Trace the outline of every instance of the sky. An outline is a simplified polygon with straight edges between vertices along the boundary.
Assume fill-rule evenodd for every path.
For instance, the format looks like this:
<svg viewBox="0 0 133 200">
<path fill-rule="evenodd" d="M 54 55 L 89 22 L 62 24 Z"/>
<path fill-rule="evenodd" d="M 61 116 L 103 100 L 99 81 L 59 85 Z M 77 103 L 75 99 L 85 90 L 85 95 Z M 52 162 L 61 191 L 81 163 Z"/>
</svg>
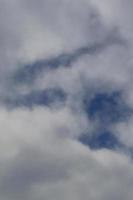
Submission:
<svg viewBox="0 0 133 200">
<path fill-rule="evenodd" d="M 133 194 L 133 19 L 133 0 L 33 0 L 0 0 L 0 200 L 94 200 L 132 200 Z"/>
</svg>

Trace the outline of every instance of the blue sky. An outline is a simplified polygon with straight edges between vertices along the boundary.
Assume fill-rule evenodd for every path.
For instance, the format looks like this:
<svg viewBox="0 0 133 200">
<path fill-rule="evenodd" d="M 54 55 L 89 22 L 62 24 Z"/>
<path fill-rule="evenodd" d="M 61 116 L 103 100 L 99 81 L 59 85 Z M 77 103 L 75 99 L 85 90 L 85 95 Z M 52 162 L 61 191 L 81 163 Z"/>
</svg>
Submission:
<svg viewBox="0 0 133 200">
<path fill-rule="evenodd" d="M 132 16 L 133 2 L 130 0 L 125 1 L 123 0 L 56 0 L 0 0 L 0 161 L 1 165 L 0 170 L 0 200 L 69 200 L 120 200 L 132 200 L 133 194 L 133 101 L 133 92 L 132 88 L 133 82 L 133 61 L 132 57 L 133 49 L 133 27 Z"/>
</svg>

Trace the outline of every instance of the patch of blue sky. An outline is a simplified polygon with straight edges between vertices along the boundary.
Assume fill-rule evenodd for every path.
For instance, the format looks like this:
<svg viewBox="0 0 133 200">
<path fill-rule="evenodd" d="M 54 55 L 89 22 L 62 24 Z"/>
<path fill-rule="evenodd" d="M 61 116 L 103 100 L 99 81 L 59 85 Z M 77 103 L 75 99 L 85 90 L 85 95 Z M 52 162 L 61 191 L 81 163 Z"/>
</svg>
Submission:
<svg viewBox="0 0 133 200">
<path fill-rule="evenodd" d="M 97 120 L 106 127 L 106 124 L 108 127 L 108 124 L 113 123 L 117 123 L 117 122 L 125 120 L 129 118 L 130 115 L 131 117 L 132 112 L 131 107 L 130 109 L 122 99 L 121 94 L 120 92 L 105 93 L 103 92 L 104 93 L 99 93 L 95 95 L 92 99 L 88 101 L 87 98 L 88 97 L 85 97 L 84 102 L 84 106 L 88 116 L 92 120 Z"/>
<path fill-rule="evenodd" d="M 90 134 L 92 135 L 84 134 L 79 138 L 79 141 L 85 145 L 89 146 L 92 149 L 100 149 L 104 148 L 111 149 L 120 148 L 122 144 L 119 141 L 111 132 L 107 131 L 99 132 L 101 131 L 100 129 L 98 133 Z"/>
<path fill-rule="evenodd" d="M 91 100 L 87 100 L 87 96 L 85 97 L 84 102 L 84 106 L 85 112 L 87 112 L 88 117 L 93 123 L 93 121 L 97 121 L 97 126 L 98 126 L 94 132 L 90 134 L 91 133 L 86 133 L 82 135 L 79 139 L 80 142 L 88 146 L 93 149 L 103 149 L 101 148 L 113 149 L 120 148 L 128 150 L 119 140 L 112 131 L 110 127 L 115 124 L 122 121 L 128 120 L 128 119 L 133 113 L 132 109 L 131 109 L 126 105 L 122 99 L 121 94 L 120 92 L 114 92 L 110 93 L 99 93 L 95 95 L 94 96 Z"/>
<path fill-rule="evenodd" d="M 55 88 L 51 88 L 49 89 L 41 90 L 32 92 L 26 95 L 21 95 L 17 96 L 14 98 L 8 98 L 4 100 L 7 106 L 12 107 L 19 107 L 23 106 L 31 108 L 31 107 L 38 106 L 51 106 L 51 105 L 56 103 L 60 103 L 60 104 L 65 102 L 66 98 L 66 94 L 61 89 Z"/>
</svg>

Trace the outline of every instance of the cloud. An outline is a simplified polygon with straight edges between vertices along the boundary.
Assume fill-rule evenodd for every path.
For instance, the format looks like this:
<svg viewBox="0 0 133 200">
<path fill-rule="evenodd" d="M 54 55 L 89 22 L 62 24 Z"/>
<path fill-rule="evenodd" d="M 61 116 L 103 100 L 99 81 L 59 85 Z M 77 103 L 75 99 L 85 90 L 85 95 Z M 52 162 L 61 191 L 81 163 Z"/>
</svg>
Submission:
<svg viewBox="0 0 133 200">
<path fill-rule="evenodd" d="M 117 198 L 125 199 L 125 197 L 132 200 L 132 182 L 133 180 L 132 161 L 125 156 L 119 153 L 106 150 L 93 151 L 76 141 L 70 138 L 72 134 L 80 129 L 76 127 L 75 116 L 73 120 L 71 115 L 66 109 L 66 115 L 64 111 L 52 112 L 48 109 L 36 109 L 32 111 L 20 110 L 12 111 L 8 112 L 4 110 L 1 112 L 0 117 L 1 134 L 0 157 L 2 164 L 0 176 L 1 182 L 0 186 L 1 196 L 4 199 L 15 199 L 20 198 L 31 199 L 42 198 L 51 199 L 66 199 L 69 197 L 75 199 L 79 199 L 88 197 L 96 199 Z M 63 137 L 63 130 L 68 132 Z M 67 135 L 70 130 L 70 136 Z"/>
<path fill-rule="evenodd" d="M 18 69 L 13 77 L 14 77 L 15 81 L 22 83 L 31 82 L 35 81 L 36 76 L 40 75 L 43 71 L 51 70 L 56 69 L 60 67 L 68 67 L 72 66 L 75 62 L 86 55 L 90 55 L 99 54 L 103 51 L 107 49 L 112 46 L 123 46 L 123 47 L 127 45 L 126 42 L 117 31 L 117 30 L 114 29 L 113 31 L 109 32 L 106 37 L 102 41 L 91 44 L 92 45 L 89 44 L 83 47 L 81 47 L 77 49 L 70 53 L 62 54 L 58 55 L 58 56 L 43 60 L 38 61 L 31 64 L 28 64 L 23 67 L 24 68 Z"/>
<path fill-rule="evenodd" d="M 95 24 L 99 25 L 96 18 L 93 24 L 89 23 L 93 10 L 89 2 L 85 1 L 73 1 L 73 2 L 62 0 L 64 1 L 56 0 L 53 4 L 53 1 L 43 0 L 38 1 L 38 4 L 34 1 L 29 1 L 13 0 L 9 2 L 8 1 L 0 0 L 1 7 L 1 18 L 3 19 L 0 24 L 1 32 L 0 36 L 2 41 L 1 45 L 1 61 L 3 64 L 3 71 L 6 65 L 7 68 L 10 64 L 10 68 L 19 63 L 28 61 L 29 62 L 35 61 L 38 59 L 45 58 L 52 55 L 57 55 L 62 52 L 71 51 L 71 50 L 79 47 L 83 44 L 89 43 L 92 39 L 96 40 L 93 33 L 92 36 L 93 29 L 95 29 Z M 72 38 L 71 42 L 67 42 Z M 91 26 L 91 29 L 88 27 Z"/>
<path fill-rule="evenodd" d="M 133 82 L 132 71 L 132 54 L 133 50 L 132 37 L 132 10 L 133 6 L 132 1 L 114 0 L 110 1 L 66 0 L 11 0 L 10 2 L 6 0 L 0 0 L 0 121 L 0 199 L 5 200 L 16 200 L 20 199 L 31 200 L 65 200 L 69 199 L 78 200 L 84 199 L 97 200 L 115 199 L 128 200 L 132 200 L 133 192 L 132 193 L 133 173 L 132 155 L 133 141 L 132 137 L 133 97 L 132 86 Z"/>
</svg>

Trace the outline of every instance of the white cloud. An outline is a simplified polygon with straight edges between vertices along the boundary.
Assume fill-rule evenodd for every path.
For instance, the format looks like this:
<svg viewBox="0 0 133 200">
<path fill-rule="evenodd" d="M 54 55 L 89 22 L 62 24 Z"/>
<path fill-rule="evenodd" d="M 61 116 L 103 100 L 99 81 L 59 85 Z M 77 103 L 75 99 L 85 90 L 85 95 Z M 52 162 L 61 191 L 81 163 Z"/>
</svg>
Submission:
<svg viewBox="0 0 133 200">
<path fill-rule="evenodd" d="M 127 157 L 116 152 L 112 152 L 108 150 L 93 151 L 71 138 L 71 134 L 66 137 L 62 137 L 59 132 L 60 127 L 69 133 L 78 132 L 74 127 L 75 125 L 70 114 L 66 111 L 52 112 L 48 109 L 39 109 L 39 108 L 32 111 L 21 110 L 11 111 L 10 112 L 5 110 L 1 111 L 0 118 L 1 135 L 0 154 L 0 159 L 2 164 L 0 170 L 0 191 L 2 199 L 45 199 L 65 199 L 63 200 L 70 198 L 79 200 L 89 198 L 96 200 L 100 199 L 101 200 L 109 198 L 111 200 L 112 198 L 131 199 L 133 194 L 132 189 L 133 174 L 132 161 Z"/>
</svg>

